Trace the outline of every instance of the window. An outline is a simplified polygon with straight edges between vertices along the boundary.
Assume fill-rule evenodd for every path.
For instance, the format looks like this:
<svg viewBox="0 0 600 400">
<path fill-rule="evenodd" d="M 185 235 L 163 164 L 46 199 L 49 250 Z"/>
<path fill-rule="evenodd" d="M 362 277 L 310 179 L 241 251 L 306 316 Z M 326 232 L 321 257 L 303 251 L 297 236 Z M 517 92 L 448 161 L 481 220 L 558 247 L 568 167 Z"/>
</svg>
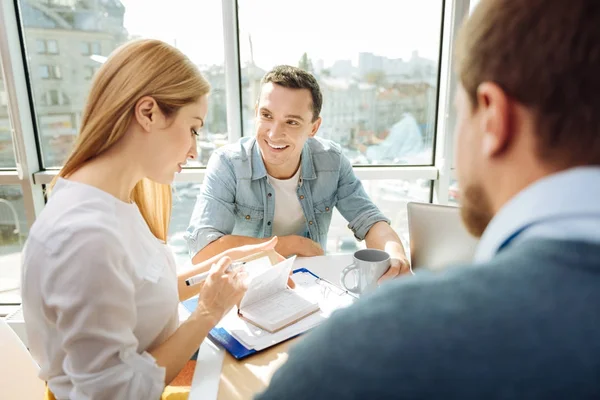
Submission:
<svg viewBox="0 0 600 400">
<path fill-rule="evenodd" d="M 86 42 L 82 42 L 81 45 L 81 54 L 84 55 L 91 55 L 90 43 Z"/>
<path fill-rule="evenodd" d="M 47 53 L 50 54 L 58 54 L 58 44 L 56 40 L 48 40 L 46 43 Z"/>
<path fill-rule="evenodd" d="M 183 237 L 189 225 L 190 219 L 196 202 L 196 198 L 200 193 L 201 187 L 200 183 L 190 182 L 176 182 L 173 186 L 173 210 L 169 228 L 168 244 L 174 255 L 178 267 L 181 267 L 189 260 L 187 243 Z"/>
<path fill-rule="evenodd" d="M 300 8 L 291 0 L 238 0 L 239 35 L 242 85 L 244 136 L 253 135 L 254 106 L 259 94 L 261 77 L 275 65 L 286 64 L 298 66 L 314 73 L 320 84 L 323 95 L 322 122 L 318 135 L 335 141 L 343 146 L 344 152 L 354 164 L 385 165 L 431 165 L 433 161 L 433 147 L 435 131 L 443 6 L 443 0 L 406 1 L 395 3 L 392 11 L 388 0 L 374 0 L 366 7 L 339 1 L 306 0 Z M 344 9 L 344 18 L 338 17 Z"/>
<path fill-rule="evenodd" d="M 39 68 L 39 74 L 42 79 L 61 79 L 62 77 L 60 67 L 55 65 L 40 65 Z"/>
<path fill-rule="evenodd" d="M 45 107 L 52 106 L 69 105 L 70 103 L 69 99 L 67 95 L 59 91 L 55 90 L 51 90 L 43 94 L 43 95 L 40 99 L 40 105 Z"/>
<path fill-rule="evenodd" d="M 37 39 L 36 42 L 36 49 L 38 54 L 45 54 L 46 52 L 46 41 L 42 39 Z"/>
<path fill-rule="evenodd" d="M 449 188 L 448 199 L 449 204 L 455 205 L 459 205 L 460 203 L 460 192 L 459 188 L 458 183 L 454 178 L 450 182 Z"/>
<path fill-rule="evenodd" d="M 56 40 L 51 40 L 37 39 L 36 42 L 36 48 L 37 54 L 58 54 L 58 44 Z"/>
<path fill-rule="evenodd" d="M 444 112 L 455 77 L 437 76 L 451 61 L 449 50 L 469 0 L 403 0 L 395 2 L 374 0 L 366 6 L 337 0 L 325 1 L 309 0 L 300 7 L 288 0 L 182 0 L 152 3 L 144 0 L 96 1 L 62 0 L 20 0 L 8 3 L 0 17 L 0 55 L 5 66 L 9 65 L 4 57 L 9 54 L 10 68 L 0 75 L 0 194 L 0 215 L 0 304 L 18 301 L 20 242 L 27 237 L 27 226 L 43 207 L 43 187 L 63 164 L 74 143 L 93 76 L 108 55 L 125 42 L 138 37 L 161 39 L 177 47 L 197 65 L 211 84 L 208 115 L 198 143 L 199 158 L 191 166 L 204 166 L 214 150 L 242 134 L 253 135 L 253 111 L 262 75 L 277 64 L 299 65 L 315 73 L 324 92 L 323 121 L 319 136 L 339 141 L 372 199 L 391 220 L 407 248 L 406 205 L 407 200 L 430 201 L 433 187 L 445 188 L 446 184 L 432 185 L 432 179 L 446 180 L 452 165 L 434 154 L 448 149 L 434 149 L 438 130 L 441 144 L 448 129 L 436 129 L 437 96 Z M 187 259 L 183 237 L 199 192 L 202 172 L 187 170 L 176 182 L 169 242 L 181 266 Z M 342 216 L 334 212 L 327 252 L 351 252 L 365 243 L 357 243 Z M 12 142 L 19 148 L 19 162 L 29 172 L 19 177 Z M 19 226 L 3 216 L 15 209 Z M 10 100 L 2 79 L 10 80 L 10 95 Z M 8 107 L 19 104 L 9 121 Z M 441 22 L 445 3 L 446 15 L 452 19 Z M 11 120 L 20 129 L 12 135 Z M 444 204 L 447 192 L 436 196 Z M 389 168 L 370 168 L 375 165 L 389 165 Z M 230 133 L 228 121 L 237 130 Z M 27 80 L 19 76 L 24 70 Z"/>
<path fill-rule="evenodd" d="M 50 69 L 48 65 L 40 65 L 38 69 L 40 78 L 44 79 L 48 79 L 50 76 Z"/>
<path fill-rule="evenodd" d="M 99 42 L 82 42 L 81 45 L 81 54 L 84 55 L 101 55 L 101 46 Z"/>
<path fill-rule="evenodd" d="M 15 168 L 16 164 L 13 148 L 10 119 L 9 119 L 7 103 L 7 94 L 4 87 L 4 83 L 0 74 L 0 169 L 9 168 Z"/>
<path fill-rule="evenodd" d="M 102 54 L 101 49 L 100 43 L 96 42 L 92 42 L 94 43 L 91 43 L 91 54 L 100 55 Z"/>
<path fill-rule="evenodd" d="M 368 180 L 362 182 L 365 190 L 371 199 L 379 208 L 384 215 L 391 220 L 391 225 L 400 237 L 407 253 L 409 249 L 409 242 L 406 204 L 411 201 L 422 202 L 430 202 L 431 180 Z M 333 214 L 331 226 L 328 234 L 327 253 L 349 253 L 365 247 L 365 241 L 358 242 L 351 231 L 347 228 L 348 223 L 336 209 Z"/>
<path fill-rule="evenodd" d="M 21 252 L 23 244 L 27 236 L 28 226 L 25 217 L 24 205 L 22 195 L 21 187 L 17 185 L 0 185 L 0 266 L 0 304 L 20 304 L 20 276 Z"/>
<path fill-rule="evenodd" d="M 71 130 L 77 131 L 93 75 L 100 65 L 97 55 L 107 55 L 123 43 L 137 37 L 157 38 L 174 45 L 185 53 L 203 72 L 212 85 L 208 116 L 199 144 L 200 159 L 188 165 L 197 166 L 205 164 L 214 149 L 228 142 L 223 42 L 222 9 L 221 0 L 200 1 L 182 0 L 171 6 L 164 2 L 150 3 L 139 0 L 102 1 L 91 7 L 85 2 L 78 1 L 58 2 L 50 2 L 42 8 L 33 0 L 20 0 L 25 38 L 36 43 L 35 51 L 28 50 L 27 58 L 31 66 L 41 65 L 38 70 L 29 71 L 35 99 L 40 99 L 35 110 L 43 157 L 43 168 L 61 167 L 68 154 L 75 137 Z M 69 129 L 60 129 L 57 138 L 57 130 L 50 128 L 40 120 L 57 112 L 51 107 L 68 105 L 69 121 L 74 121 Z M 62 78 L 62 72 L 69 73 L 68 77 L 50 88 L 43 82 Z M 53 53 L 55 47 L 57 52 L 52 58 L 54 65 L 48 65 L 46 53 Z M 167 11 L 176 13 L 178 17 L 165 20 L 164 16 Z M 58 53 L 59 40 L 68 49 Z M 202 15 L 204 23 L 198 24 L 198 15 Z M 163 21 L 157 29 L 156 20 Z M 62 119 L 67 117 L 60 110 Z M 47 40 L 50 35 L 55 39 Z M 56 22 L 60 15 L 60 23 Z"/>
<path fill-rule="evenodd" d="M 86 66 L 84 68 L 84 78 L 88 80 L 92 79 L 95 72 L 96 71 L 96 67 Z"/>
</svg>

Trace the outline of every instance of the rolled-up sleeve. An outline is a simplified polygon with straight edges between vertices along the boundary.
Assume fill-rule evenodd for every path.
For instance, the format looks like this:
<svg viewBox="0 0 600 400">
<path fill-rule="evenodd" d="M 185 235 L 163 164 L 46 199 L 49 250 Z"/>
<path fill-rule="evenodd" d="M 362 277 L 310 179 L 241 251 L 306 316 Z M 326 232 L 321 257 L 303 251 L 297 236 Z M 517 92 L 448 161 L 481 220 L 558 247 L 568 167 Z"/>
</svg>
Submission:
<svg viewBox="0 0 600 400">
<path fill-rule="evenodd" d="M 341 155 L 340 178 L 339 176 L 337 195 L 338 200 L 336 205 L 341 214 L 348 222 L 348 228 L 352 230 L 355 236 L 359 240 L 364 240 L 371 227 L 376 223 L 380 221 L 384 221 L 389 224 L 391 220 L 387 219 L 375 204 L 374 204 L 365 191 L 360 181 L 355 175 L 350 162 L 345 156 Z"/>
<path fill-rule="evenodd" d="M 236 181 L 232 165 L 222 153 L 213 153 L 207 166 L 206 173 L 202 186 L 201 192 L 197 199 L 185 237 L 187 241 L 190 257 L 194 257 L 197 253 L 209 244 L 223 236 L 232 234 L 235 224 L 235 201 Z"/>
<path fill-rule="evenodd" d="M 42 288 L 42 296 L 46 313 L 55 319 L 57 335 L 65 355 L 63 368 L 73 386 L 69 399 L 159 399 L 164 389 L 166 371 L 156 363 L 155 359 L 147 352 L 138 352 L 138 341 L 134 333 L 137 317 L 132 265 L 117 237 L 101 230 L 90 231 L 72 237 L 68 246 L 48 255 L 47 278 Z M 51 379 L 49 385 L 52 390 Z"/>
</svg>

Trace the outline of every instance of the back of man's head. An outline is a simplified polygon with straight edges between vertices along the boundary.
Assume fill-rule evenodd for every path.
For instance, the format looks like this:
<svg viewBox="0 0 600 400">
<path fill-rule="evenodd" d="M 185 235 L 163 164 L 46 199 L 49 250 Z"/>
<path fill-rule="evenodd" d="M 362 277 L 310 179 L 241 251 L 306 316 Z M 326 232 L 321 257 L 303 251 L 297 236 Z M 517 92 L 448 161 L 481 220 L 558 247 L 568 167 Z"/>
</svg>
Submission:
<svg viewBox="0 0 600 400">
<path fill-rule="evenodd" d="M 494 82 L 512 99 L 529 109 L 534 117 L 536 140 L 536 155 L 540 160 L 559 169 L 581 165 L 600 165 L 600 0 L 482 0 L 462 28 L 457 46 L 457 73 L 473 107 L 477 107 L 477 90 L 482 82 Z"/>
<path fill-rule="evenodd" d="M 313 122 L 319 118 L 323 100 L 319 84 L 314 76 L 308 72 L 300 68 L 287 65 L 280 65 L 275 67 L 264 76 L 261 81 L 261 87 L 268 83 L 272 83 L 290 89 L 306 89 L 310 91 L 312 100 Z"/>
</svg>

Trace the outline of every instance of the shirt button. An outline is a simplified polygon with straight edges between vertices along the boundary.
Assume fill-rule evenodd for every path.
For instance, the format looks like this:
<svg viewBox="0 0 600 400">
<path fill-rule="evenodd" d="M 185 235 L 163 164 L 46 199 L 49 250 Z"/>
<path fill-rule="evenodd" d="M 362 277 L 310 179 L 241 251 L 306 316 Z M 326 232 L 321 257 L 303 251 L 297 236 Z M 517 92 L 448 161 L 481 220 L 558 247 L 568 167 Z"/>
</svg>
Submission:
<svg viewBox="0 0 600 400">
<path fill-rule="evenodd" d="M 272 197 L 272 194 L 270 193 L 268 193 L 268 197 Z"/>
<path fill-rule="evenodd" d="M 301 194 L 299 198 L 302 200 L 304 199 L 304 196 L 302 195 Z"/>
<path fill-rule="evenodd" d="M 331 209 L 328 207 L 326 207 L 325 210 L 328 211 Z"/>
<path fill-rule="evenodd" d="M 250 218 L 250 215 L 246 215 L 245 218 L 246 220 L 250 220 L 251 216 Z"/>
<path fill-rule="evenodd" d="M 313 225 L 313 221 L 309 221 L 309 225 Z"/>
<path fill-rule="evenodd" d="M 266 224 L 270 226 L 271 225 L 271 221 L 267 221 L 269 222 Z"/>
</svg>

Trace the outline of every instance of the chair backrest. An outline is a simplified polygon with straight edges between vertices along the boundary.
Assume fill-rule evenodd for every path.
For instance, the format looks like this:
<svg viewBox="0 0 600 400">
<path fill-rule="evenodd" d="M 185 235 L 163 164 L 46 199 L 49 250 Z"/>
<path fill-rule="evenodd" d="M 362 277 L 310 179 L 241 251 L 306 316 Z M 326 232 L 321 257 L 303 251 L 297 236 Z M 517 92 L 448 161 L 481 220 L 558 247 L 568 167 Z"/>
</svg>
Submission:
<svg viewBox="0 0 600 400">
<path fill-rule="evenodd" d="M 8 399 L 43 399 L 45 394 L 45 383 L 38 376 L 39 368 L 31 356 L 29 352 L 18 336 L 6 322 L 2 317 L 0 320 L 0 397 Z"/>
</svg>

